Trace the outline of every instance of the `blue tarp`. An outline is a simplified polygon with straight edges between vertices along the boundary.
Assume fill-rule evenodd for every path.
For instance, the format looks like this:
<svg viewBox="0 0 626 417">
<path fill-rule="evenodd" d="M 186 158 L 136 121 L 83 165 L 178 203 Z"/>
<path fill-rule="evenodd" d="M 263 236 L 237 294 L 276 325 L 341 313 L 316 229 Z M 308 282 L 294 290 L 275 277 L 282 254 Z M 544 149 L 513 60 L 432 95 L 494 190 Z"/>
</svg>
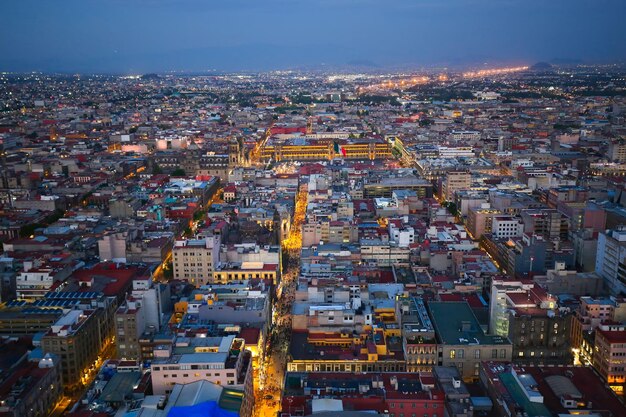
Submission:
<svg viewBox="0 0 626 417">
<path fill-rule="evenodd" d="M 168 417 L 239 417 L 239 414 L 221 409 L 215 401 L 208 401 L 192 406 L 173 407 L 168 413 Z"/>
</svg>

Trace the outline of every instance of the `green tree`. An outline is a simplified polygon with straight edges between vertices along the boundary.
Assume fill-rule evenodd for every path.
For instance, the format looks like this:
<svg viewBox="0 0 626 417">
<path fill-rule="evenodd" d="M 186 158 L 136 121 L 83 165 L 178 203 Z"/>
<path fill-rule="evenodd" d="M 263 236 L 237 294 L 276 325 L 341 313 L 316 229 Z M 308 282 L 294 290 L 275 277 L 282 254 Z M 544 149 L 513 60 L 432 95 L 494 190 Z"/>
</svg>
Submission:
<svg viewBox="0 0 626 417">
<path fill-rule="evenodd" d="M 154 175 L 163 174 L 163 171 L 158 164 L 154 164 L 153 166 L 152 173 Z"/>
<path fill-rule="evenodd" d="M 181 177 L 186 176 L 186 174 L 185 170 L 180 167 L 173 171 L 171 175 L 177 177 Z"/>
<path fill-rule="evenodd" d="M 173 264 L 171 261 L 164 265 L 163 270 L 163 276 L 166 280 L 170 281 L 173 277 Z"/>
</svg>

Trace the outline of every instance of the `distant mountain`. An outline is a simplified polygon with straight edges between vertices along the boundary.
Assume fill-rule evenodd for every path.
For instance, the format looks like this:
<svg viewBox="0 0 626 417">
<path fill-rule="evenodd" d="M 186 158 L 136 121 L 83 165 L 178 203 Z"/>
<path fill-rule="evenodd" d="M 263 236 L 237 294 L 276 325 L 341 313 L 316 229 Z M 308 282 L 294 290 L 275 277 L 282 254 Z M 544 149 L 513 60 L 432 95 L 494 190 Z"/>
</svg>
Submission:
<svg viewBox="0 0 626 417">
<path fill-rule="evenodd" d="M 153 73 L 149 73 L 147 74 L 143 74 L 141 77 L 141 79 L 148 80 L 153 80 L 161 78 L 158 74 Z"/>
<path fill-rule="evenodd" d="M 573 65 L 582 64 L 584 60 L 572 58 L 556 58 L 551 60 L 551 63 L 557 65 Z"/>
<path fill-rule="evenodd" d="M 530 70 L 537 71 L 548 71 L 553 69 L 553 65 L 549 64 L 551 63 L 543 62 L 538 62 L 530 67 Z"/>
<path fill-rule="evenodd" d="M 347 62 L 347 65 L 353 67 L 359 67 L 374 68 L 378 68 L 379 66 L 378 64 L 372 61 L 364 59 L 356 59 Z"/>
</svg>

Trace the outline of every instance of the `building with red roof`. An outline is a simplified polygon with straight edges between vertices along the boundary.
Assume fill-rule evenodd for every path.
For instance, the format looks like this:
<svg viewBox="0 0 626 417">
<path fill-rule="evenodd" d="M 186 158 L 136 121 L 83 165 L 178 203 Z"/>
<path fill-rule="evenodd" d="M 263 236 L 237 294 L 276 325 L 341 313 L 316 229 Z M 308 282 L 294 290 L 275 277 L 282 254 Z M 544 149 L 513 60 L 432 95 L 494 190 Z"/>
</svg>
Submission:
<svg viewBox="0 0 626 417">
<path fill-rule="evenodd" d="M 626 326 L 622 324 L 613 325 L 603 324 L 595 331 L 595 345 L 593 355 L 593 366 L 608 385 L 616 392 L 622 395 L 624 394 L 624 385 L 626 382 Z"/>
<path fill-rule="evenodd" d="M 311 372 L 307 373 L 297 372 L 287 372 L 285 379 L 285 386 L 281 406 L 283 415 L 308 415 L 314 412 L 320 412 L 331 405 L 339 412 L 358 411 L 372 412 L 393 416 L 410 415 L 414 413 L 419 416 L 444 415 L 445 394 L 440 389 L 436 388 L 431 374 L 419 373 L 365 373 Z M 322 397 L 324 401 L 317 400 Z"/>
</svg>

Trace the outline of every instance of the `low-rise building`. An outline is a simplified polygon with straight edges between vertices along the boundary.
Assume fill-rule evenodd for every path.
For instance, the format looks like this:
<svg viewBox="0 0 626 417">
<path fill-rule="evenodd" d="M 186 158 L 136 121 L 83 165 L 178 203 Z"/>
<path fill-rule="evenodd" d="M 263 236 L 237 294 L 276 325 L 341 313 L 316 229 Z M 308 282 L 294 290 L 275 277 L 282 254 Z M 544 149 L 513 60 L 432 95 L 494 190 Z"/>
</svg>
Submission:
<svg viewBox="0 0 626 417">
<path fill-rule="evenodd" d="M 438 366 L 456 366 L 464 380 L 474 380 L 478 379 L 480 363 L 485 360 L 500 361 L 511 361 L 513 346 L 506 336 L 496 336 L 485 334 L 471 308 L 467 302 L 429 302 L 428 307 L 435 329 L 438 345 Z"/>
</svg>

